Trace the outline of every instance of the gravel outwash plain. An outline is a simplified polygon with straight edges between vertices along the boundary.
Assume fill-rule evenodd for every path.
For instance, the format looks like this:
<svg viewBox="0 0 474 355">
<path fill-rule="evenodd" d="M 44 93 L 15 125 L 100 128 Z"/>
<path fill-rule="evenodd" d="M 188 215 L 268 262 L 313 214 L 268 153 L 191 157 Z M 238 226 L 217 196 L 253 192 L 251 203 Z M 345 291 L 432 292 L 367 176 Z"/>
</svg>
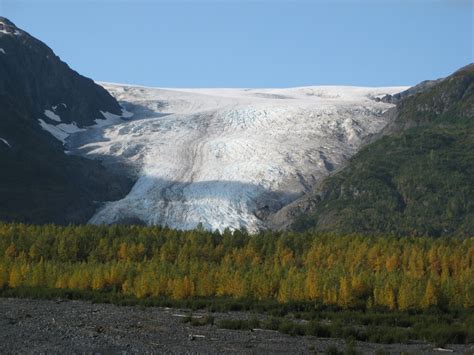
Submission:
<svg viewBox="0 0 474 355">
<path fill-rule="evenodd" d="M 274 331 L 262 330 L 244 331 L 220 329 L 215 325 L 195 326 L 183 322 L 183 318 L 190 314 L 189 310 L 152 307 L 148 308 L 130 307 L 121 307 L 109 304 L 94 304 L 82 301 L 39 300 L 0 298 L 0 354 L 25 353 L 62 353 L 119 354 L 152 353 L 189 354 L 216 354 L 220 353 L 243 354 L 298 354 L 325 353 L 328 348 L 336 347 L 343 352 L 347 346 L 345 340 L 320 338 L 305 336 L 294 337 Z M 391 353 L 444 353 L 448 351 L 435 350 L 434 345 L 425 343 L 397 344 L 387 345 L 357 342 L 356 347 L 358 351 L 369 354 L 381 350 Z M 241 312 L 213 313 L 216 322 L 223 319 L 243 319 L 255 317 L 253 313 Z M 450 353 L 468 353 L 474 351 L 473 345 L 466 346 L 448 346 Z M 193 317 L 206 316 L 205 312 L 194 312 Z"/>
</svg>

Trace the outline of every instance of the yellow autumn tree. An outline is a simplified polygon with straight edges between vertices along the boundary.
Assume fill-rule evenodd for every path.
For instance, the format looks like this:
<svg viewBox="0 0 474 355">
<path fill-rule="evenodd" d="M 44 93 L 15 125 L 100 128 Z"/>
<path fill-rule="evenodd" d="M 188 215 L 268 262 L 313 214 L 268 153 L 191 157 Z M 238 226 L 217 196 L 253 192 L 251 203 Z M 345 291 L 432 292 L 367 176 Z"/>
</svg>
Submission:
<svg viewBox="0 0 474 355">
<path fill-rule="evenodd" d="M 17 255 L 17 249 L 16 247 L 13 243 L 8 246 L 4 253 L 5 257 L 12 259 L 14 259 Z"/>
<path fill-rule="evenodd" d="M 8 281 L 8 285 L 10 288 L 14 288 L 20 286 L 22 282 L 22 277 L 21 273 L 20 268 L 14 265 L 11 269 L 9 275 Z"/>
<path fill-rule="evenodd" d="M 338 305 L 342 307 L 347 309 L 354 305 L 354 298 L 352 290 L 352 286 L 349 277 L 342 277 L 340 280 L 339 292 L 338 299 Z"/>
<path fill-rule="evenodd" d="M 413 287 L 410 283 L 406 282 L 402 282 L 398 290 L 398 295 L 397 299 L 398 301 L 398 306 L 400 310 L 405 311 L 415 306 L 416 304 L 415 300 L 413 296 Z"/>
<path fill-rule="evenodd" d="M 421 304 L 422 308 L 426 308 L 425 309 L 438 304 L 438 299 L 436 289 L 434 284 L 431 279 L 427 283 L 425 291 Z"/>
</svg>

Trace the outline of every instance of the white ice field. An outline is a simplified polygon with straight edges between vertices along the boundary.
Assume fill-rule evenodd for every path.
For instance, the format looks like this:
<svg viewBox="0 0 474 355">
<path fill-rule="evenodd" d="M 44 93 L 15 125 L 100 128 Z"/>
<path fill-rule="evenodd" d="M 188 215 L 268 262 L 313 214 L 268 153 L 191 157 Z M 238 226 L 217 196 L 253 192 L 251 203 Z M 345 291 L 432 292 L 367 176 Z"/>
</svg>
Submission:
<svg viewBox="0 0 474 355">
<path fill-rule="evenodd" d="M 266 226 L 264 217 L 299 197 L 324 177 L 339 167 L 360 148 L 364 138 L 381 130 L 388 123 L 383 113 L 392 106 L 374 98 L 403 91 L 406 87 L 373 88 L 324 86 L 283 89 L 165 89 L 102 83 L 134 116 L 126 120 L 109 117 L 108 123 L 71 133 L 65 140 L 69 151 L 112 164 L 118 162 L 132 167 L 137 180 L 129 194 L 119 201 L 110 201 L 100 208 L 90 222 L 98 224 L 109 224 L 126 220 L 140 220 L 147 224 L 158 224 L 180 229 L 190 229 L 201 223 L 206 229 L 245 228 L 252 233 Z"/>
</svg>

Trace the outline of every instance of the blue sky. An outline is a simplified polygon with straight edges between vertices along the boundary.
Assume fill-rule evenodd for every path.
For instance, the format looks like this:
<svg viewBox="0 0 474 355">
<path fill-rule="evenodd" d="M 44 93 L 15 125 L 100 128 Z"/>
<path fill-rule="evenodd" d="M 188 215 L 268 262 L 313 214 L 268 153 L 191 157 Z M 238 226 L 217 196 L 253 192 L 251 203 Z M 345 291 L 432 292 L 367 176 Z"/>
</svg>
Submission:
<svg viewBox="0 0 474 355">
<path fill-rule="evenodd" d="M 474 0 L 350 1 L 269 0 L 159 1 L 87 1 L 0 0 L 0 13 L 46 43 L 75 70 L 96 80 L 166 87 L 284 87 L 310 85 L 353 85 L 370 86 L 413 85 L 422 80 L 445 76 L 462 66 L 474 61 Z"/>
</svg>

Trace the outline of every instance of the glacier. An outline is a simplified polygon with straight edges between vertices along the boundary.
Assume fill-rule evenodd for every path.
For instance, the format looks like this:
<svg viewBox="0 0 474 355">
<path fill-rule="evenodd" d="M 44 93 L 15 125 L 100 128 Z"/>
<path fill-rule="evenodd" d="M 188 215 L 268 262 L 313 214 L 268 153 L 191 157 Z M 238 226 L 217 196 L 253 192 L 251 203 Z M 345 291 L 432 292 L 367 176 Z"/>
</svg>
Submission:
<svg viewBox="0 0 474 355">
<path fill-rule="evenodd" d="M 327 86 L 280 89 L 175 89 L 153 88 L 119 84 L 101 83 L 126 109 L 134 114 L 126 120 L 113 121 L 109 124 L 95 126 L 80 132 L 73 133 L 67 140 L 67 147 L 71 153 L 103 161 L 110 169 L 119 169 L 135 178 L 136 182 L 130 192 L 122 200 L 105 202 L 89 222 L 95 224 L 138 222 L 180 229 L 193 229 L 199 224 L 208 230 L 245 229 L 252 233 L 266 228 L 265 218 L 307 192 L 319 181 L 342 166 L 361 146 L 365 138 L 380 131 L 387 123 L 386 111 L 393 106 L 376 99 L 385 95 L 401 92 L 408 87 L 367 88 L 363 87 Z"/>
</svg>

